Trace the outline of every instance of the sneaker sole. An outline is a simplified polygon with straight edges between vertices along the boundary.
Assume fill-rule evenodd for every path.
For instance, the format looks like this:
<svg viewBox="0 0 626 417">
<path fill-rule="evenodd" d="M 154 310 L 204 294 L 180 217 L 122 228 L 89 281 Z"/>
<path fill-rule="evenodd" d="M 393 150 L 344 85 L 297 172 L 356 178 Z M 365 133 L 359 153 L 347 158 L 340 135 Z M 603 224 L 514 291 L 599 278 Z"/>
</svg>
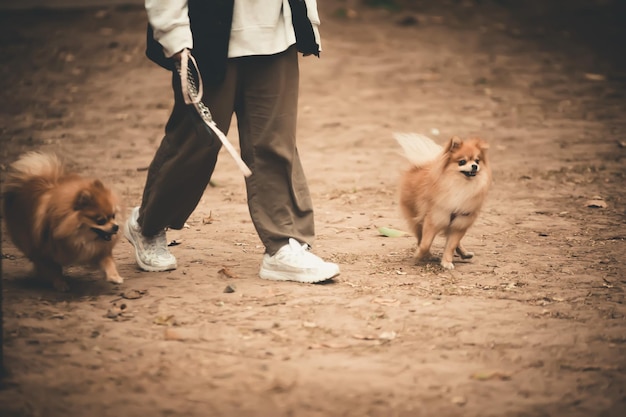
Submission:
<svg viewBox="0 0 626 417">
<path fill-rule="evenodd" d="M 142 270 L 149 272 L 163 272 L 171 270 L 175 270 L 177 268 L 177 264 L 175 263 L 172 265 L 164 267 L 156 267 L 148 265 L 142 262 L 139 256 L 139 254 L 133 239 L 132 240 L 132 235 L 129 229 L 128 222 L 125 223 L 124 230 L 124 235 L 131 244 L 135 252 L 135 258 L 138 265 Z"/>
<path fill-rule="evenodd" d="M 320 277 L 308 278 L 299 277 L 292 273 L 284 273 L 273 271 L 268 271 L 263 268 L 262 267 L 259 273 L 260 278 L 267 280 L 276 281 L 290 281 L 304 283 L 316 283 L 326 281 L 331 279 L 339 275 L 340 273 L 339 271 L 330 276 L 324 276 Z"/>
</svg>

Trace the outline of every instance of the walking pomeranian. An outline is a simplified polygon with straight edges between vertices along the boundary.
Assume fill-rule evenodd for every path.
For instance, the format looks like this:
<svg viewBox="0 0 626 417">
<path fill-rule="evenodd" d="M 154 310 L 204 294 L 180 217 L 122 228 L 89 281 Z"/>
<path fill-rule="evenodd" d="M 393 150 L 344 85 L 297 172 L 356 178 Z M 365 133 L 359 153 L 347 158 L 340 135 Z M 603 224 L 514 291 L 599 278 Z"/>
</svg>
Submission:
<svg viewBox="0 0 626 417">
<path fill-rule="evenodd" d="M 452 137 L 444 147 L 437 144 L 428 137 L 417 134 L 395 134 L 395 138 L 403 149 L 407 158 L 412 165 L 402 176 L 400 187 L 400 205 L 404 216 L 417 239 L 416 262 L 431 259 L 430 248 L 435 237 L 442 232 L 446 236 L 446 241 L 440 265 L 447 269 L 454 269 L 453 256 L 455 251 L 464 259 L 472 258 L 474 254 L 466 250 L 461 244 L 461 240 L 475 221 L 488 193 L 492 180 L 492 174 L 487 157 L 488 144 L 480 138 L 472 138 L 464 140 L 456 136 Z"/>
<path fill-rule="evenodd" d="M 112 254 L 113 247 L 117 243 L 119 226 L 116 222 L 117 198 L 99 179 L 86 179 L 75 173 L 68 172 L 56 155 L 30 151 L 22 156 L 10 166 L 3 192 L 4 217 L 8 233 L 15 246 L 31 260 L 39 277 L 50 281 L 57 290 L 67 291 L 68 285 L 63 276 L 63 267 L 73 264 L 80 265 L 90 264 L 99 266 L 105 273 L 107 282 L 122 283 L 123 279 L 118 273 Z"/>
</svg>

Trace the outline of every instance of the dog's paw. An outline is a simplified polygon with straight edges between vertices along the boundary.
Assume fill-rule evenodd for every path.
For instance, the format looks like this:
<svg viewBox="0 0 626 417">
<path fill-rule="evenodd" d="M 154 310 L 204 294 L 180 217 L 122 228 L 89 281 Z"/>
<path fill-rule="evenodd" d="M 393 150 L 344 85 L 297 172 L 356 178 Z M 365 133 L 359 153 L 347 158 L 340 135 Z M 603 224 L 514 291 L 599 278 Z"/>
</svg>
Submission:
<svg viewBox="0 0 626 417">
<path fill-rule="evenodd" d="M 443 261 L 442 259 L 441 264 L 441 266 L 446 269 L 451 270 L 455 269 L 454 268 L 454 266 L 452 262 Z"/>
<path fill-rule="evenodd" d="M 463 247 L 459 246 L 456 249 L 456 253 L 463 259 L 469 259 L 473 258 L 474 254 L 473 252 L 467 251 L 463 248 Z"/>
<path fill-rule="evenodd" d="M 110 275 L 106 277 L 106 280 L 109 282 L 117 284 L 121 284 L 125 281 L 124 280 L 120 275 Z"/>
<path fill-rule="evenodd" d="M 431 251 L 422 251 L 418 248 L 416 252 L 415 251 L 414 259 L 416 263 L 421 263 L 419 262 L 433 260 L 433 255 L 429 252 Z"/>
</svg>

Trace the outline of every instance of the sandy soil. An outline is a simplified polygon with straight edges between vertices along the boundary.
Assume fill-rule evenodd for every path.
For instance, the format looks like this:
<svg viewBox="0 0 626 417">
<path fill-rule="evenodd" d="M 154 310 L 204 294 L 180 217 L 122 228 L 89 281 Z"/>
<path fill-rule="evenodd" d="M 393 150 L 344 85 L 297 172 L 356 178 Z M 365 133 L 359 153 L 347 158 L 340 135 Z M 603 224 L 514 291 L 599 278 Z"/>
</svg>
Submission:
<svg viewBox="0 0 626 417">
<path fill-rule="evenodd" d="M 68 270 L 71 292 L 62 295 L 40 284 L 30 275 L 30 265 L 3 234 L 2 253 L 6 377 L 0 391 L 1 416 L 623 416 L 626 411 L 625 203 L 626 105 L 623 8 L 616 1 L 528 2 L 522 10 L 509 1 L 456 1 L 392 12 L 325 0 L 321 6 L 324 42 L 322 59 L 303 58 L 299 142 L 315 203 L 318 235 L 315 252 L 342 265 L 342 275 L 327 285 L 265 282 L 256 276 L 263 250 L 248 216 L 242 175 L 224 152 L 210 186 L 184 230 L 169 232 L 180 267 L 169 273 L 146 273 L 136 269 L 129 242 L 121 241 L 114 253 L 125 284 L 117 286 L 104 282 L 99 272 L 76 267 Z M 5 12 L 0 17 L 0 132 L 2 169 L 23 151 L 41 149 L 58 151 L 83 173 L 100 177 L 118 191 L 128 209 L 139 202 L 147 166 L 159 142 L 171 103 L 168 75 L 143 56 L 145 16 L 140 8 L 50 12 Z M 379 226 L 406 229 L 397 206 L 396 183 L 405 164 L 391 135 L 399 130 L 425 133 L 442 142 L 452 135 L 479 134 L 490 142 L 495 182 L 483 213 L 464 241 L 477 256 L 447 272 L 435 264 L 412 265 L 413 237 L 387 238 L 378 234 Z M 587 201 L 598 196 L 607 207 L 589 207 Z M 443 243 L 437 239 L 433 250 L 439 254 Z"/>
</svg>

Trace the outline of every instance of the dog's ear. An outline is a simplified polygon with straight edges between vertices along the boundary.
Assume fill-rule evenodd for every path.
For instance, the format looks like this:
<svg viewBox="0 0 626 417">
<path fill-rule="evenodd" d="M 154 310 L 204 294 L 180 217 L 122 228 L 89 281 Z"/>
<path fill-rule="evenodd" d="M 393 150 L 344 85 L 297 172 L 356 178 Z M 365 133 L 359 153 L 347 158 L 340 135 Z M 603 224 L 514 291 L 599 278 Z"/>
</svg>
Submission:
<svg viewBox="0 0 626 417">
<path fill-rule="evenodd" d="M 480 150 L 480 153 L 483 161 L 486 162 L 487 160 L 487 150 L 489 149 L 489 145 L 487 142 L 480 138 L 476 138 L 472 140 L 474 140 L 477 148 Z"/>
<path fill-rule="evenodd" d="M 99 189 L 101 190 L 105 188 L 103 183 L 98 179 L 97 179 L 93 181 L 93 185 L 95 189 Z"/>
<path fill-rule="evenodd" d="M 463 140 L 459 137 L 457 136 L 453 136 L 449 141 L 446 151 L 450 153 L 454 151 L 460 147 L 463 143 Z"/>
<path fill-rule="evenodd" d="M 483 139 L 477 138 L 476 140 L 477 146 L 481 151 L 485 151 L 489 149 L 489 144 L 485 141 Z"/>
<path fill-rule="evenodd" d="M 89 205 L 93 203 L 93 196 L 89 190 L 85 189 L 79 191 L 75 198 L 73 207 L 75 211 L 79 211 L 83 209 Z"/>
<path fill-rule="evenodd" d="M 477 148 L 479 149 L 482 161 L 485 163 L 487 162 L 487 150 L 489 149 L 489 145 L 487 142 L 480 138 L 476 137 L 471 139 Z"/>
</svg>

